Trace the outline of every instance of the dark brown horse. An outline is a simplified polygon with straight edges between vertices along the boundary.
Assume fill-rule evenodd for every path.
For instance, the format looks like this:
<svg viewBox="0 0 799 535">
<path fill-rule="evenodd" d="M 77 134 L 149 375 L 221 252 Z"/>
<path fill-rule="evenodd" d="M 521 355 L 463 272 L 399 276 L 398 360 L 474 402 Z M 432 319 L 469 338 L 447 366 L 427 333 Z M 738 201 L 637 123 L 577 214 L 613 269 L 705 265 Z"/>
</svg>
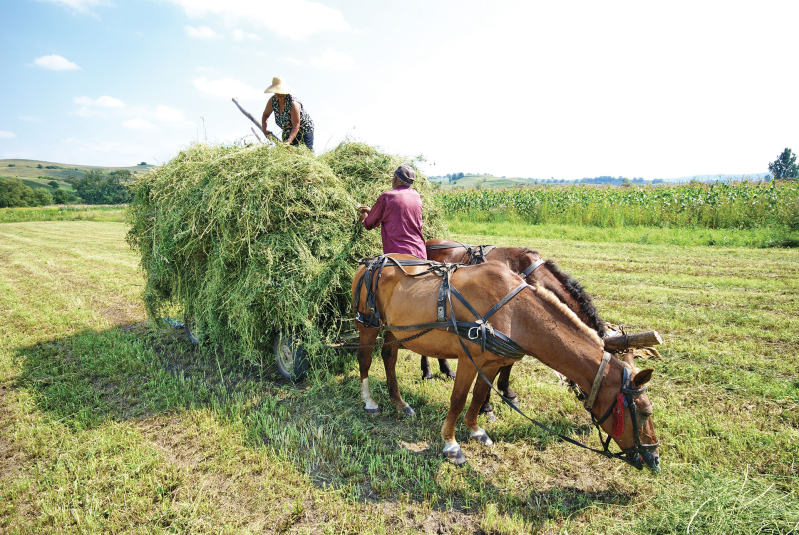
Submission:
<svg viewBox="0 0 799 535">
<path fill-rule="evenodd" d="M 597 331 L 599 336 L 603 337 L 605 333 L 605 323 L 599 316 L 590 297 L 579 283 L 561 270 L 550 260 L 543 262 L 538 252 L 529 249 L 516 247 L 472 246 L 457 242 L 440 239 L 431 239 L 426 242 L 428 259 L 440 262 L 476 264 L 491 260 L 503 263 L 516 273 L 526 274 L 525 281 L 531 284 L 536 282 L 553 293 L 556 297 L 570 309 L 587 325 Z M 497 381 L 497 387 L 508 399 L 516 399 L 516 394 L 510 389 L 509 378 L 512 364 L 500 369 Z M 426 379 L 432 378 L 427 357 L 422 355 L 421 360 L 422 376 Z M 439 367 L 444 376 L 455 377 L 445 359 L 439 359 Z M 480 412 L 491 412 L 491 407 L 488 398 Z"/>
<path fill-rule="evenodd" d="M 659 460 L 651 405 L 641 386 L 650 380 L 652 370 L 641 371 L 605 353 L 602 338 L 541 284 L 523 285 L 521 277 L 502 263 L 490 261 L 484 264 L 460 267 L 450 276 L 450 282 L 479 314 L 483 315 L 514 291 L 519 291 L 490 317 L 490 329 L 504 333 L 528 354 L 573 380 L 588 393 L 596 382 L 598 386 L 590 411 L 597 420 L 613 410 L 619 414 L 599 424 L 608 433 L 617 432 L 613 439 L 621 448 L 653 469 L 657 469 Z M 501 367 L 514 361 L 481 347 L 479 340 L 460 339 L 456 333 L 440 329 L 426 330 L 415 326 L 436 322 L 442 278 L 434 273 L 421 274 L 426 270 L 425 265 L 410 265 L 400 268 L 389 262 L 378 277 L 363 277 L 368 268 L 362 265 L 355 274 L 352 287 L 360 340 L 358 354 L 362 398 L 369 413 L 379 412 L 378 406 L 372 398 L 368 378 L 373 349 L 380 330 L 369 311 L 376 311 L 386 332 L 382 353 L 390 398 L 397 411 L 411 416 L 415 412 L 400 396 L 395 370 L 399 341 L 409 350 L 436 358 L 457 359 L 458 364 L 448 413 L 441 430 L 446 458 L 457 465 L 466 461 L 455 438 L 455 425 L 479 369 L 492 381 Z M 472 437 L 487 446 L 493 442 L 477 423 L 478 410 L 490 387 L 482 380 L 475 384 L 471 403 L 464 419 Z M 446 314 L 460 321 L 475 321 L 472 313 L 458 300 L 450 299 Z M 616 402 L 619 392 L 627 394 L 635 411 Z M 409 255 L 387 255 L 398 260 L 418 260 Z M 463 347 L 469 348 L 470 359 Z"/>
</svg>

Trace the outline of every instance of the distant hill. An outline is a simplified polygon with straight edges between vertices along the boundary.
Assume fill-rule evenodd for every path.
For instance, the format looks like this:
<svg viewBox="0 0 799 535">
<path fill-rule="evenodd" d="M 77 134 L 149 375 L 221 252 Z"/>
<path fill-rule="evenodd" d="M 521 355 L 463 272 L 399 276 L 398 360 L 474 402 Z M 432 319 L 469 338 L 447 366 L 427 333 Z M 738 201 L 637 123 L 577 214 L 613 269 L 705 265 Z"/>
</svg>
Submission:
<svg viewBox="0 0 799 535">
<path fill-rule="evenodd" d="M 486 174 L 466 174 L 461 177 L 454 177 L 451 179 L 446 176 L 431 176 L 430 180 L 441 185 L 442 187 L 447 188 L 451 187 L 466 188 L 484 187 L 489 188 L 508 187 L 532 185 L 536 183 L 536 179 L 532 179 L 517 177 L 498 177 Z"/>
<path fill-rule="evenodd" d="M 762 180 L 770 177 L 769 173 L 753 173 L 744 175 L 740 174 L 699 175 L 685 177 L 649 180 L 641 178 L 631 178 L 604 176 L 569 180 L 549 178 L 549 179 L 517 177 L 499 177 L 488 174 L 453 173 L 445 176 L 430 176 L 430 180 L 445 189 L 454 188 L 496 188 L 526 186 L 541 184 L 585 184 L 618 186 L 627 183 L 637 185 L 644 185 L 671 184 L 687 182 L 694 180 L 704 182 L 754 180 Z"/>
<path fill-rule="evenodd" d="M 65 180 L 72 177 L 80 178 L 88 171 L 94 169 L 107 173 L 118 170 L 128 170 L 133 175 L 144 173 L 156 166 L 147 164 L 124 167 L 108 167 L 58 163 L 45 161 L 22 159 L 0 159 L 0 176 L 6 176 L 19 178 L 27 185 L 33 187 L 50 187 L 46 184 L 54 179 L 63 189 L 71 189 L 71 185 Z"/>
</svg>

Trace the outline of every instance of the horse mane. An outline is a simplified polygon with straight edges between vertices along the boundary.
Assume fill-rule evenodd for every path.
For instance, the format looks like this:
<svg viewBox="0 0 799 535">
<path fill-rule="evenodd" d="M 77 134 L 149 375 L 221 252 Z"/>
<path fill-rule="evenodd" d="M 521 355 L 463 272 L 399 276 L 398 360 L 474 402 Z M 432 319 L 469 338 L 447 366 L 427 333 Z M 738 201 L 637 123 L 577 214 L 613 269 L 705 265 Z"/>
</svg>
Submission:
<svg viewBox="0 0 799 535">
<path fill-rule="evenodd" d="M 599 315 L 594 305 L 591 297 L 584 289 L 580 283 L 564 272 L 551 260 L 546 260 L 545 265 L 550 271 L 561 283 L 578 303 L 583 311 L 590 321 L 590 326 L 594 328 L 600 337 L 604 337 L 606 330 L 606 323 Z"/>
<path fill-rule="evenodd" d="M 557 297 L 553 292 L 545 287 L 539 282 L 536 281 L 536 285 L 532 286 L 537 295 L 559 309 L 565 315 L 583 332 L 599 345 L 603 345 L 602 335 L 581 320 L 577 314 Z"/>
</svg>

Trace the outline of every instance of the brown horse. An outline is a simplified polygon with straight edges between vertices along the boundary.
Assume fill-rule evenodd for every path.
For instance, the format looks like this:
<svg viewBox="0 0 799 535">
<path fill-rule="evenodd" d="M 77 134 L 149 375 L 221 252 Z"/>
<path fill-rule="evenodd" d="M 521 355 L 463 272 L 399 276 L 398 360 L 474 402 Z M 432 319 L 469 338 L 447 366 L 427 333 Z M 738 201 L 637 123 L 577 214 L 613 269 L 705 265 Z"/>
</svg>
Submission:
<svg viewBox="0 0 799 535">
<path fill-rule="evenodd" d="M 629 456 L 655 470 L 659 463 L 651 405 L 642 387 L 651 377 L 652 370 L 641 371 L 605 353 L 602 339 L 542 284 L 526 285 L 490 318 L 491 329 L 504 333 L 527 353 L 573 380 L 587 393 L 599 379 L 599 386 L 590 409 L 592 416 L 600 420 L 613 409 L 618 415 L 599 424 L 608 434 L 612 433 L 614 425 L 623 423 L 623 429 L 612 438 Z M 479 369 L 492 381 L 501 367 L 514 361 L 482 348 L 478 340 L 460 339 L 456 333 L 440 329 L 412 329 L 418 325 L 435 322 L 442 277 L 433 273 L 422 274 L 427 268 L 423 265 L 410 265 L 400 268 L 388 262 L 379 277 L 364 278 L 367 267 L 362 265 L 355 274 L 352 287 L 360 340 L 358 355 L 362 396 L 367 412 L 379 412 L 379 407 L 372 398 L 368 378 L 373 349 L 380 329 L 365 316 L 374 307 L 386 332 L 382 353 L 390 398 L 399 413 L 412 416 L 415 412 L 400 396 L 395 370 L 399 339 L 408 350 L 436 358 L 457 359 L 458 364 L 448 413 L 441 430 L 446 458 L 457 465 L 466 460 L 455 438 L 455 423 L 464 407 L 467 395 Z M 451 283 L 479 314 L 486 315 L 488 311 L 522 283 L 522 278 L 502 263 L 490 261 L 484 264 L 459 267 L 450 277 Z M 464 422 L 470 430 L 470 437 L 486 445 L 493 443 L 477 422 L 478 410 L 490 387 L 482 380 L 476 383 Z M 460 321 L 473 321 L 472 313 L 458 300 L 450 299 L 446 314 Z M 617 396 L 621 391 L 627 395 L 635 410 L 617 403 Z M 418 260 L 409 255 L 387 255 L 398 260 Z M 362 286 L 375 290 L 369 299 Z M 468 348 L 473 360 L 469 358 L 464 348 Z M 631 380 L 623 381 L 631 372 Z"/>
<path fill-rule="evenodd" d="M 428 259 L 440 262 L 476 264 L 491 260 L 503 263 L 511 270 L 517 273 L 526 275 L 525 280 L 531 284 L 536 282 L 549 290 L 587 325 L 597 331 L 601 338 L 605 333 L 605 323 L 599 316 L 590 297 L 578 282 L 559 269 L 553 261 L 548 260 L 541 265 L 542 260 L 538 252 L 523 248 L 513 247 L 471 246 L 457 242 L 440 239 L 431 239 L 426 242 Z M 512 364 L 500 369 L 497 381 L 497 387 L 508 399 L 516 399 L 516 394 L 509 388 L 509 378 Z M 423 355 L 421 359 L 422 376 L 426 379 L 432 378 L 427 357 Z M 444 376 L 455 377 L 445 359 L 439 359 L 439 367 Z M 491 406 L 487 398 L 480 412 L 491 412 Z"/>
</svg>

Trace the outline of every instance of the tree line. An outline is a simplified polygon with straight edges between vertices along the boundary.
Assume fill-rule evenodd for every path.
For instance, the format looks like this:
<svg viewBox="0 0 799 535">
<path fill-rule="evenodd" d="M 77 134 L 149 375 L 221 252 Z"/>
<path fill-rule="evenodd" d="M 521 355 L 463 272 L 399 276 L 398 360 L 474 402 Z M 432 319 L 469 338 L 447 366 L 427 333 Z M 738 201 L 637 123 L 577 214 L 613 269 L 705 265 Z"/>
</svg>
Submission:
<svg viewBox="0 0 799 535">
<path fill-rule="evenodd" d="M 22 182 L 19 178 L 11 177 L 0 177 L 0 207 L 18 207 L 73 203 L 96 204 L 120 204 L 129 202 L 132 197 L 126 185 L 133 178 L 129 170 L 119 170 L 106 173 L 96 169 L 88 170 L 81 178 L 68 178 L 74 189 L 75 193 L 58 187 L 58 183 L 52 180 L 48 183 L 50 187 L 31 187 Z"/>
</svg>

